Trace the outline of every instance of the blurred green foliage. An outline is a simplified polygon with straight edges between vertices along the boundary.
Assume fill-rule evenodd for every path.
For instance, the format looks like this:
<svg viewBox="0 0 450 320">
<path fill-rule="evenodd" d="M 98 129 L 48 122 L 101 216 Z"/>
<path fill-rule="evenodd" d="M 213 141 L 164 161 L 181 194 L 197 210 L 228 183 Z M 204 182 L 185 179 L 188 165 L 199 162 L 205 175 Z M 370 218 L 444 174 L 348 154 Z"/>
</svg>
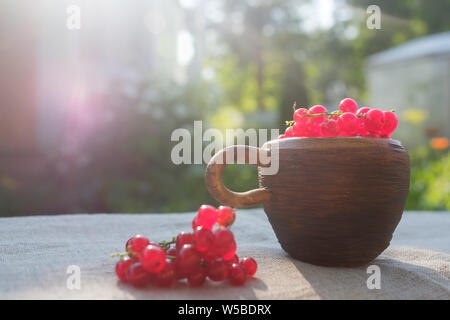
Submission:
<svg viewBox="0 0 450 320">
<path fill-rule="evenodd" d="M 411 184 L 410 191 L 406 207 L 407 210 L 450 210 L 450 155 L 449 151 L 435 150 L 427 146 L 424 146 L 410 152 L 411 162 Z"/>
<path fill-rule="evenodd" d="M 219 23 L 209 22 L 207 28 L 214 33 L 223 50 L 205 57 L 203 68 L 213 71 L 214 79 L 192 78 L 184 85 L 160 81 L 157 75 L 149 75 L 149 79 L 136 88 L 138 93 L 135 98 L 126 97 L 115 89 L 121 86 L 120 79 L 109 91 L 110 108 L 115 116 L 111 122 L 97 131 L 76 154 L 68 155 L 57 154 L 40 156 L 47 165 L 39 167 L 39 173 L 32 181 L 13 176 L 0 177 L 0 215 L 21 215 L 43 213 L 97 212 L 175 212 L 196 210 L 202 203 L 217 204 L 208 193 L 204 184 L 205 165 L 174 165 L 170 158 L 172 148 L 176 142 L 171 142 L 171 132 L 178 127 L 192 130 L 194 120 L 203 119 L 207 127 L 226 128 L 284 128 L 284 120 L 292 118 L 292 104 L 295 100 L 298 106 L 310 106 L 316 104 L 334 105 L 345 96 L 351 96 L 363 103 L 367 96 L 363 66 L 367 56 L 420 36 L 450 29 L 450 4 L 449 0 L 347 1 L 335 1 L 340 5 L 345 5 L 352 13 L 352 18 L 337 20 L 331 28 L 306 31 L 301 25 L 305 18 L 299 9 L 299 4 L 309 5 L 311 1 L 278 0 L 266 1 L 214 0 L 222 4 L 225 21 Z M 410 152 L 412 165 L 411 190 L 407 205 L 408 210 L 450 210 L 449 190 L 450 172 L 450 157 L 447 151 L 438 151 L 424 147 Z M 243 192 L 257 186 L 257 176 L 255 167 L 235 165 L 227 167 L 223 180 L 230 189 Z M 374 31 L 366 27 L 366 7 L 372 4 L 378 4 L 382 10 L 382 29 Z M 238 31 L 231 27 L 235 22 L 228 20 L 239 15 L 241 25 Z"/>
</svg>

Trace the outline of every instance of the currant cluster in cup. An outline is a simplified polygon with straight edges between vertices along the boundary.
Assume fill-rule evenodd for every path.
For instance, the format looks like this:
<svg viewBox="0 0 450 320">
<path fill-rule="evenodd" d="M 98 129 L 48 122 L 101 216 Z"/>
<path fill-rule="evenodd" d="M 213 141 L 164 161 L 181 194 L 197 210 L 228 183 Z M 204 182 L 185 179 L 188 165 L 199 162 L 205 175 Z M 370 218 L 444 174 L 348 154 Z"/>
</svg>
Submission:
<svg viewBox="0 0 450 320">
<path fill-rule="evenodd" d="M 356 136 L 389 139 L 392 133 L 396 128 L 399 120 L 393 111 L 382 111 L 378 109 L 372 109 L 368 107 L 361 107 L 359 110 L 356 101 L 350 98 L 344 98 L 339 105 L 339 109 L 330 113 L 323 105 L 315 105 L 309 109 L 303 108 L 296 108 L 294 103 L 294 108 L 293 121 L 285 121 L 289 125 L 284 134 L 279 137 L 280 139 L 292 137 L 349 137 Z"/>
<path fill-rule="evenodd" d="M 110 256 L 121 256 L 116 265 L 116 273 L 119 279 L 137 287 L 141 287 L 153 282 L 156 286 L 171 287 L 176 281 L 186 279 L 190 286 L 195 287 L 201 286 L 207 278 L 213 281 L 223 281 L 227 279 L 233 285 L 243 285 L 248 277 L 252 277 L 257 269 L 257 262 L 252 258 L 245 258 L 240 260 L 236 254 L 237 245 L 230 227 L 236 219 L 235 209 L 225 206 L 215 207 L 208 205 L 202 205 L 198 210 L 196 217 L 192 221 L 193 232 L 189 233 L 181 232 L 170 241 L 163 241 L 156 243 L 143 236 L 137 235 L 128 240 L 125 246 L 127 252 L 114 254 Z"/>
</svg>

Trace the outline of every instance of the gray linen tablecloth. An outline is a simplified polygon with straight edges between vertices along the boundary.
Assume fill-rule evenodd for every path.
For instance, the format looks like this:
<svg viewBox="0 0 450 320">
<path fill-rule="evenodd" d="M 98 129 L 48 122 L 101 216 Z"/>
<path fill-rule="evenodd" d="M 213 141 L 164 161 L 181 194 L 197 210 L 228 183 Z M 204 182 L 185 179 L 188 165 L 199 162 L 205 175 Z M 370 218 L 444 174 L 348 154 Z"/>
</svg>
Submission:
<svg viewBox="0 0 450 320">
<path fill-rule="evenodd" d="M 366 283 L 369 276 L 366 267 L 356 268 L 330 268 L 315 266 L 292 259 L 281 249 L 262 209 L 247 210 L 238 210 L 236 223 L 233 228 L 237 240 L 239 256 L 252 256 L 259 262 L 259 268 L 255 278 L 251 280 L 243 287 L 233 287 L 226 283 L 208 283 L 202 288 L 190 288 L 185 282 L 168 289 L 150 287 L 143 289 L 135 289 L 117 280 L 114 270 L 116 260 L 108 257 L 109 253 L 123 251 L 125 241 L 132 235 L 143 234 L 156 241 L 167 239 L 183 230 L 189 231 L 193 213 L 173 214 L 89 214 L 4 218 L 0 218 L 0 298 L 7 299 L 180 299 L 401 299 L 450 299 L 450 213 L 408 212 L 404 214 L 390 247 L 371 264 L 380 266 L 382 288 L 369 290 Z M 67 286 L 67 269 L 69 265 L 79 265 L 81 273 L 81 288 L 70 290 Z"/>
</svg>

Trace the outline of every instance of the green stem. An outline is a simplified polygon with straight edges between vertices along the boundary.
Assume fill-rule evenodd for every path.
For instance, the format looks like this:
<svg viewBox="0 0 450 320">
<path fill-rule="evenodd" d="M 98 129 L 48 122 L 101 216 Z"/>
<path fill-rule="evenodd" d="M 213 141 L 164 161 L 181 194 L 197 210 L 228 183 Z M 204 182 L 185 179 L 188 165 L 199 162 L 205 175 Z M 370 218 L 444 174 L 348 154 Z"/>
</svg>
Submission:
<svg viewBox="0 0 450 320">
<path fill-rule="evenodd" d="M 128 256 L 128 253 L 124 252 L 126 253 L 113 253 L 109 254 L 109 257 L 112 258 L 117 257 L 117 256 L 121 258 L 121 260 L 124 256 Z"/>
<path fill-rule="evenodd" d="M 159 246 L 160 244 L 164 250 L 165 250 L 169 249 L 172 244 L 176 244 L 176 237 L 172 237 L 171 241 L 166 241 L 164 240 L 159 242 Z"/>
<path fill-rule="evenodd" d="M 344 113 L 340 110 L 335 113 L 326 112 L 322 113 L 312 114 L 307 114 L 308 117 L 312 117 L 325 116 L 339 116 Z"/>
<path fill-rule="evenodd" d="M 294 125 L 295 121 L 291 120 L 293 121 L 285 121 L 285 124 L 290 127 L 292 127 Z"/>
</svg>

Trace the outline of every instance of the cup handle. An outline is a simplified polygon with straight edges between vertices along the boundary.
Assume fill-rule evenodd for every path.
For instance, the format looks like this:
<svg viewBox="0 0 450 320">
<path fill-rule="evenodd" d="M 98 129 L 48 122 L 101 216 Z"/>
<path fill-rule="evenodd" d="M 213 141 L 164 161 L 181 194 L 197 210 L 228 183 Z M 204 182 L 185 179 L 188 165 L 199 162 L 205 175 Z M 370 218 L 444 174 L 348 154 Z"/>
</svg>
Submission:
<svg viewBox="0 0 450 320">
<path fill-rule="evenodd" d="M 257 165 L 263 167 L 269 167 L 271 163 L 264 163 L 261 161 L 264 157 L 268 159 L 270 155 L 270 150 L 243 145 L 235 145 L 223 149 L 214 155 L 209 162 L 206 169 L 205 178 L 207 188 L 210 193 L 216 200 L 222 204 L 234 207 L 243 208 L 255 206 L 270 200 L 271 196 L 270 192 L 264 188 L 255 189 L 244 192 L 234 192 L 225 187 L 222 180 L 222 173 L 226 165 L 233 163 Z"/>
</svg>

